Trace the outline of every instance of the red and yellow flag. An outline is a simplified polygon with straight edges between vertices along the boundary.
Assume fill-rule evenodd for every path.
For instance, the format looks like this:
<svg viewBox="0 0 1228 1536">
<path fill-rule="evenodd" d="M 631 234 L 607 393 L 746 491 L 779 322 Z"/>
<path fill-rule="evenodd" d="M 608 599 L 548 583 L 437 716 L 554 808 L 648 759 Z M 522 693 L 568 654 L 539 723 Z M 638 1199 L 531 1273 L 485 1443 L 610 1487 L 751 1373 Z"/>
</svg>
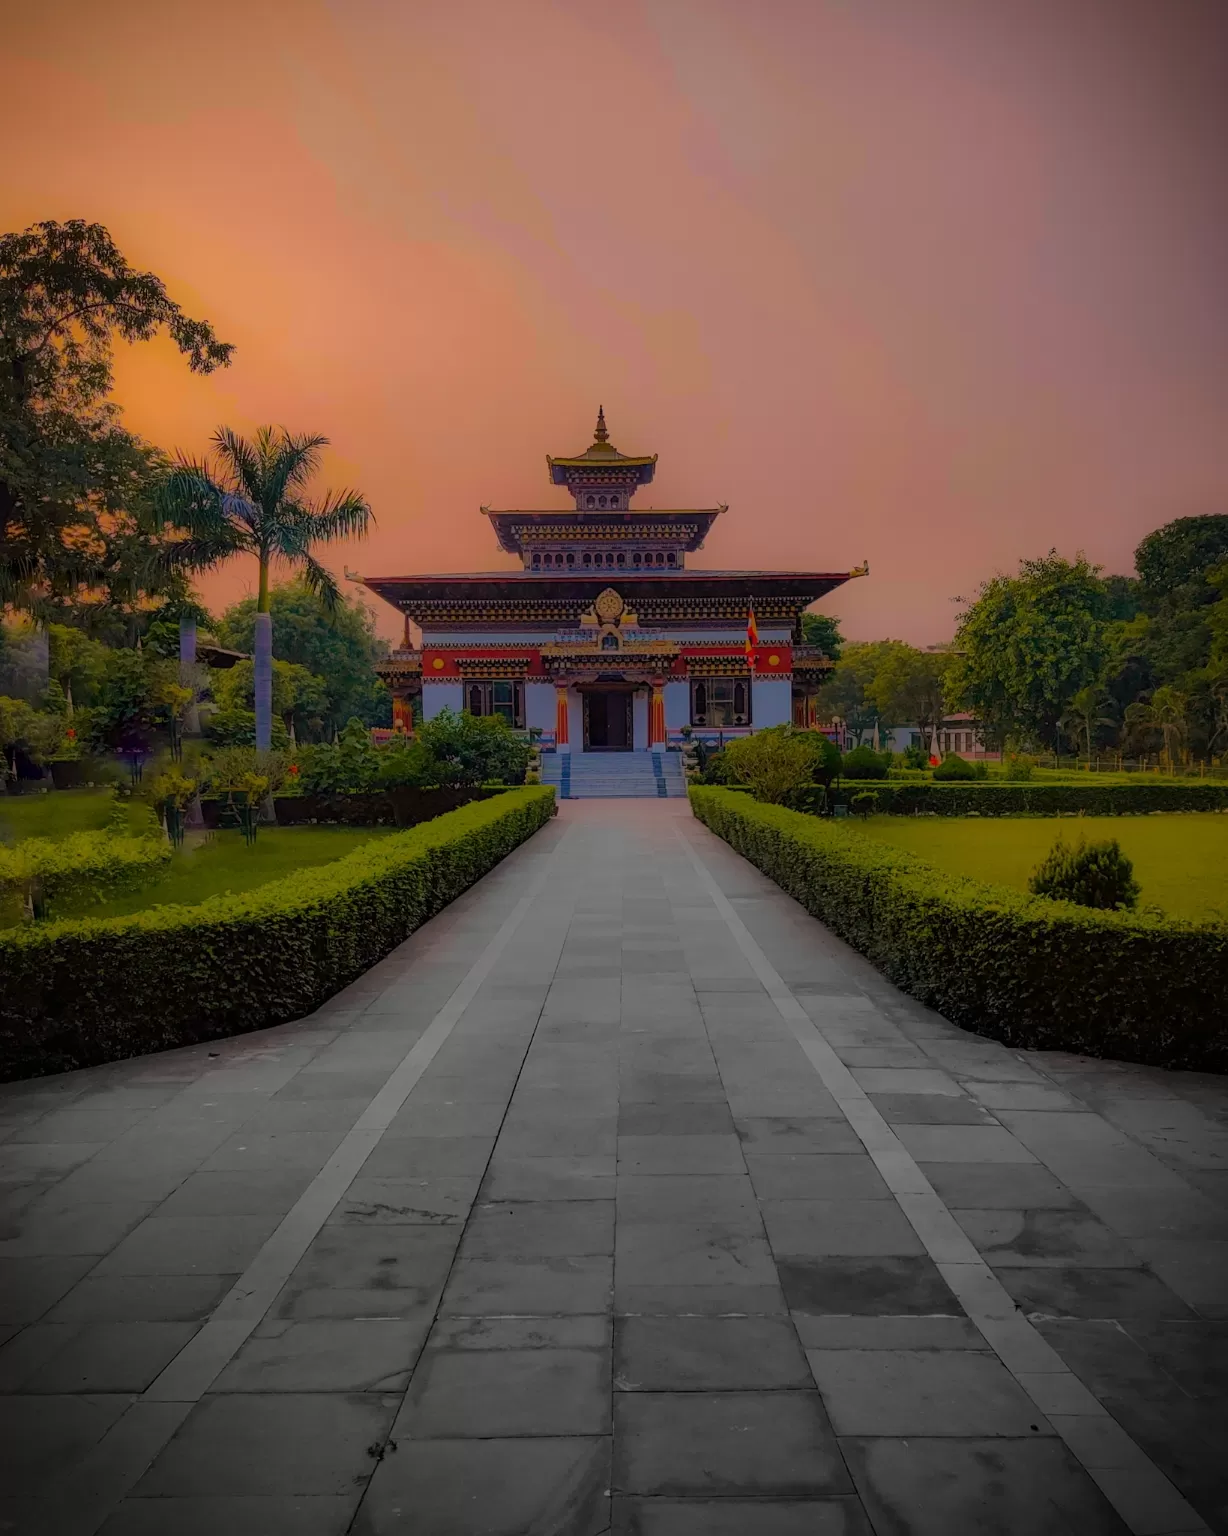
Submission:
<svg viewBox="0 0 1228 1536">
<path fill-rule="evenodd" d="M 745 645 L 748 668 L 754 671 L 756 663 L 756 649 L 759 643 L 759 637 L 752 605 L 748 612 L 748 616 Z"/>
</svg>

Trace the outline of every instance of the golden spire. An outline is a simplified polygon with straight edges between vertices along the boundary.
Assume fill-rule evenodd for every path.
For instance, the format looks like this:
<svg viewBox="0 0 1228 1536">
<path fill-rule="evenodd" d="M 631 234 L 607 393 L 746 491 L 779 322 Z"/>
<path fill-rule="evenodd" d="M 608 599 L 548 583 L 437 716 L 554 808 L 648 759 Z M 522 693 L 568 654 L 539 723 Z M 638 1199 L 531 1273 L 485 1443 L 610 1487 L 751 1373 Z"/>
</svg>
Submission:
<svg viewBox="0 0 1228 1536">
<path fill-rule="evenodd" d="M 594 442 L 605 444 L 610 437 L 605 422 L 603 406 L 599 405 L 599 411 L 594 436 Z"/>
</svg>

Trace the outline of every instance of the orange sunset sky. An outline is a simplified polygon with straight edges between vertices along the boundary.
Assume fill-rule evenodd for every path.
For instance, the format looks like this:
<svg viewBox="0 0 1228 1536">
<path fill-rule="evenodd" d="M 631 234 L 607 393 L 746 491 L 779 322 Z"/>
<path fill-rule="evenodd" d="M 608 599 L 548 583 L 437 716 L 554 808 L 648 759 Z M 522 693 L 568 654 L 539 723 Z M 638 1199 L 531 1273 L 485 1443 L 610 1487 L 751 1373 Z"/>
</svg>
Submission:
<svg viewBox="0 0 1228 1536">
<path fill-rule="evenodd" d="M 567 505 L 546 483 L 544 456 L 582 450 L 601 400 L 618 448 L 661 455 L 657 479 L 636 504 L 731 507 L 694 563 L 716 568 L 846 569 L 867 557 L 872 573 L 828 601 L 854 639 L 891 634 L 922 644 L 950 637 L 957 593 L 1053 545 L 1123 571 L 1141 534 L 1175 516 L 1228 509 L 1228 5 L 1222 0 L 619 0 L 37 0 L 1 0 L 0 229 L 77 216 L 105 222 L 133 263 L 159 272 L 176 298 L 238 348 L 229 370 L 194 379 L 164 341 L 123 353 L 116 382 L 130 424 L 164 447 L 200 453 L 213 426 L 275 422 L 330 434 L 329 483 L 360 486 L 379 520 L 367 544 L 329 551 L 330 564 L 385 574 L 508 567 L 477 508 Z M 255 572 L 237 564 L 205 584 L 214 605 L 251 590 Z"/>
</svg>

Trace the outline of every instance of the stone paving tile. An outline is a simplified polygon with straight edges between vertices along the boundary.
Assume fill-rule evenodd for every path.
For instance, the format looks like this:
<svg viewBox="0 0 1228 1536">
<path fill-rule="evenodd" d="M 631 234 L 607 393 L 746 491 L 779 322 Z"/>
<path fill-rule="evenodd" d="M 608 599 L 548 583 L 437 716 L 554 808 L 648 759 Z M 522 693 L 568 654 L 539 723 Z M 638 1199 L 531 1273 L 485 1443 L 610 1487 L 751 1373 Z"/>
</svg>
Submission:
<svg viewBox="0 0 1228 1536">
<path fill-rule="evenodd" d="M 354 1536 L 401 1536 L 406 1530 L 450 1536 L 513 1536 L 529 1532 L 566 1532 L 568 1536 L 600 1536 L 609 1529 L 610 1447 L 609 1437 L 560 1437 L 398 1441 L 379 1462 L 352 1528 Z"/>
<path fill-rule="evenodd" d="M 893 1536 L 1018 1536 L 1124 1536 L 1127 1529 L 1088 1475 L 1059 1440 L 1034 1436 L 1029 1439 L 927 1439 L 922 1437 L 841 1439 L 840 1446 L 877 1533 Z"/>
<path fill-rule="evenodd" d="M 128 1404 L 166 1367 L 182 1382 L 198 1328 L 300 1197 L 291 1230 L 320 1202 L 319 1171 L 552 857 L 552 874 L 389 1126 L 331 1208 L 269 1309 L 102 1528 L 112 1536 L 159 1532 L 447 1533 L 676 1533 L 1096 1535 L 1123 1527 L 1053 1427 L 1093 1463 L 1121 1457 L 1127 1430 L 1161 1470 L 1098 1472 L 1125 1508 L 1168 1519 L 1177 1485 L 1212 1524 L 1228 1530 L 1223 1456 L 1228 1343 L 1218 1316 L 1228 1219 L 1223 1080 L 1012 1049 L 965 1033 L 900 993 L 671 802 L 576 805 L 386 960 L 303 1023 L 0 1092 L 0 1298 L 0 1392 L 31 1453 L 9 1511 L 42 1536 L 42 1502 L 110 1429 L 121 1447 Z M 732 936 L 674 828 L 682 830 L 819 1033 L 870 1097 L 856 1113 L 881 1162 L 877 1167 Z M 904 1146 L 954 1220 L 922 1192 L 904 1199 L 933 1243 L 985 1255 L 1007 1314 L 983 1332 L 971 1323 L 884 1180 L 910 1168 Z M 1044 1421 L 990 1346 L 1022 1368 L 1045 1372 L 1043 1400 L 1072 1410 Z M 1115 1417 L 1078 1418 L 1084 1383 Z"/>
<path fill-rule="evenodd" d="M 623 1393 L 616 1394 L 613 1484 L 615 1492 L 680 1497 L 727 1495 L 801 1498 L 850 1492 L 851 1486 L 818 1393 L 811 1391 Z"/>
<path fill-rule="evenodd" d="M 101 1536 L 165 1536 L 170 1531 L 176 1536 L 214 1536 L 223 1531 L 229 1536 L 345 1536 L 358 1503 L 359 1491 L 342 1496 L 262 1496 L 175 1498 L 128 1498 L 102 1528 Z"/>
</svg>

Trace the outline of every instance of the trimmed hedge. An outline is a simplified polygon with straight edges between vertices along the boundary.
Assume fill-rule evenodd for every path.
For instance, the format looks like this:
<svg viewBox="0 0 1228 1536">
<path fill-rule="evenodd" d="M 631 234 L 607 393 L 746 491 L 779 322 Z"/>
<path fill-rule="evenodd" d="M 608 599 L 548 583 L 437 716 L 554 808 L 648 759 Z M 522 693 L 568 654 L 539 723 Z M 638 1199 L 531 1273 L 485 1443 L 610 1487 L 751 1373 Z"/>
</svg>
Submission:
<svg viewBox="0 0 1228 1536">
<path fill-rule="evenodd" d="M 879 782 L 874 785 L 880 799 L 879 811 L 889 814 L 934 814 L 946 816 L 1076 815 L 1124 815 L 1157 812 L 1228 811 L 1228 784 L 1199 781 L 1178 784 L 1150 782 L 1141 775 L 1138 782 L 1101 784 L 1094 782 L 1072 784 L 1023 782 Z M 822 805 L 822 786 L 808 786 L 795 798 L 796 809 L 817 813 Z M 846 784 L 837 792 L 837 799 L 847 800 L 853 790 Z"/>
<path fill-rule="evenodd" d="M 301 1017 L 367 970 L 541 827 L 554 812 L 554 789 L 538 787 L 510 791 L 361 847 L 333 863 L 302 870 L 245 894 L 218 896 L 196 906 L 166 906 L 123 917 L 61 921 L 0 932 L 0 1080 L 52 1072 L 254 1030 Z"/>
<path fill-rule="evenodd" d="M 876 842 L 847 827 L 708 787 L 693 787 L 689 793 L 694 814 L 838 935 L 869 958 L 895 984 L 957 1024 L 1014 1046 L 1060 1050 L 1182 1069 L 1228 1071 L 1228 926 L 1092 910 L 946 874 L 911 855 Z"/>
<path fill-rule="evenodd" d="M 106 831 L 82 831 L 57 839 L 41 837 L 26 838 L 11 848 L 0 847 L 0 899 L 23 893 L 37 881 L 47 902 L 67 894 L 82 899 L 100 901 L 111 895 L 137 887 L 166 873 L 171 857 L 171 847 L 159 837 L 116 836 Z"/>
</svg>

